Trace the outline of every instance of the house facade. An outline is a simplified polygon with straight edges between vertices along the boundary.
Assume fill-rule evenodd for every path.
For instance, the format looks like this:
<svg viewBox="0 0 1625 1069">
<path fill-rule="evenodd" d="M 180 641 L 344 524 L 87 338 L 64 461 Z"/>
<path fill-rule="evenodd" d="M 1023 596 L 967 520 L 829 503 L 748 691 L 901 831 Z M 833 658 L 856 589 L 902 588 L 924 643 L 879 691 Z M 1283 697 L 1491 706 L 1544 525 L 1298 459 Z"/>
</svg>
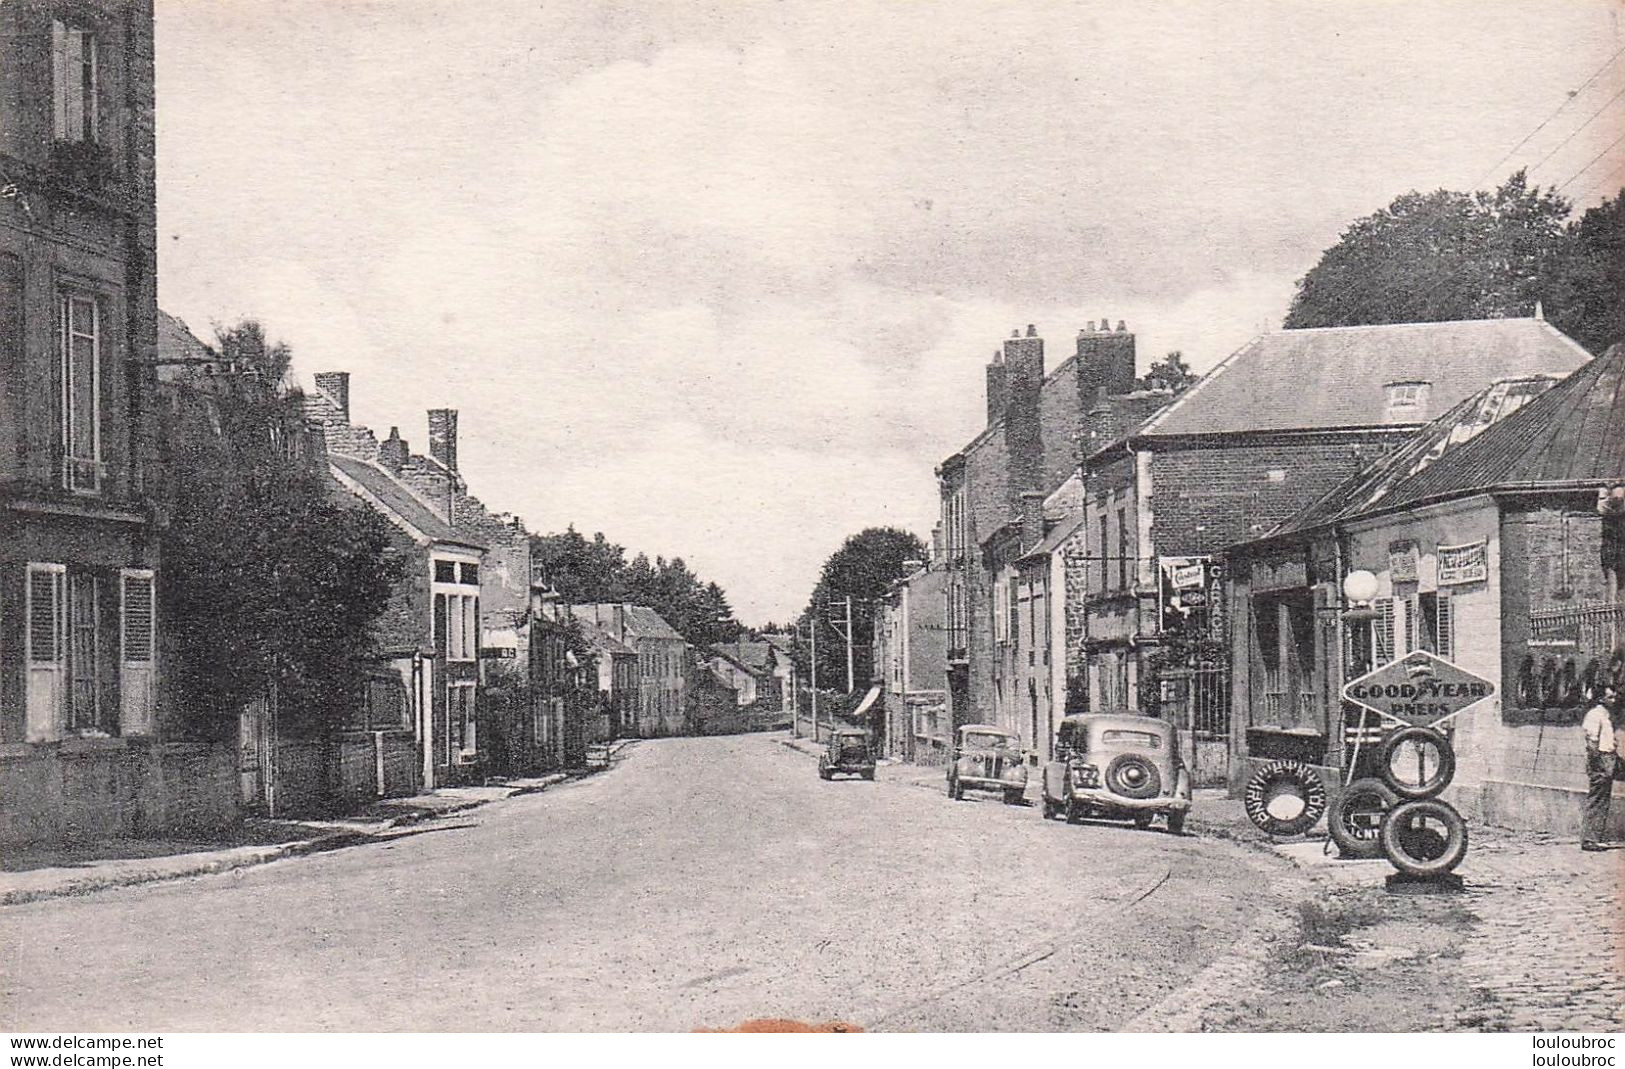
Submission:
<svg viewBox="0 0 1625 1069">
<path fill-rule="evenodd" d="M 1085 668 L 1092 706 L 1160 711 L 1188 726 L 1204 753 L 1196 756 L 1207 781 L 1225 778 L 1231 726 L 1230 633 L 1219 572 L 1213 567 L 1226 548 L 1268 532 L 1408 439 L 1432 418 L 1503 378 L 1568 374 L 1588 358 L 1583 349 L 1539 318 L 1281 331 L 1264 334 L 1233 354 L 1166 408 L 1120 439 L 1095 450 L 1083 460 L 1084 533 L 1097 561 L 1086 586 Z"/>
<path fill-rule="evenodd" d="M 876 618 L 874 663 L 882 692 L 880 698 L 886 755 L 925 764 L 942 764 L 951 745 L 951 727 L 944 684 L 947 671 L 947 597 L 945 572 L 937 561 L 919 562 L 909 574 L 898 580 L 881 600 Z"/>
<path fill-rule="evenodd" d="M 948 668 L 945 679 L 951 725 L 988 720 L 1002 714 L 1014 724 L 1019 697 L 1007 628 L 1011 608 L 1006 596 L 1014 585 L 1016 561 L 1023 553 L 1019 532 L 1026 498 L 1045 503 L 1046 523 L 1061 522 L 1071 511 L 1080 459 L 1168 403 L 1171 391 L 1136 389 L 1136 339 L 1121 321 L 1114 330 L 1105 319 L 1078 332 L 1075 354 L 1046 373 L 1044 343 L 1033 327 L 1014 333 L 986 368 L 988 428 L 937 468 L 941 509 L 937 554 L 944 574 Z M 1030 701 L 1026 729 L 1031 734 Z"/>
<path fill-rule="evenodd" d="M 637 716 L 640 693 L 637 651 L 613 635 L 591 615 L 574 615 L 593 651 L 595 692 L 598 711 L 596 718 L 604 724 L 605 738 L 635 737 L 637 733 Z"/>
<path fill-rule="evenodd" d="M 151 0 L 89 0 L 69 6 L 11 2 L 0 9 L 0 357 L 0 796 L 0 841 L 131 834 L 137 831 L 219 826 L 236 818 L 229 747 L 172 737 L 161 663 L 164 635 L 157 605 L 162 573 L 154 504 L 156 342 L 153 27 Z"/>
<path fill-rule="evenodd" d="M 634 734 L 643 738 L 684 734 L 687 720 L 687 679 L 690 670 L 688 642 L 654 610 L 645 606 L 617 603 L 597 603 L 574 606 L 572 610 L 577 617 L 590 621 L 622 644 L 633 649 L 637 656 L 637 689 Z"/>
<path fill-rule="evenodd" d="M 1236 704 L 1248 717 L 1232 731 L 1237 784 L 1286 737 L 1312 748 L 1329 781 L 1339 783 L 1372 719 L 1340 698 L 1343 683 L 1417 649 L 1431 652 L 1490 682 L 1496 690 L 1448 725 L 1459 764 L 1447 798 L 1469 817 L 1507 826 L 1574 835 L 1585 787 L 1583 742 L 1577 725 L 1599 681 L 1625 675 L 1625 349 L 1618 346 L 1556 385 L 1501 382 L 1443 417 L 1381 463 L 1268 536 L 1236 548 L 1228 576 L 1235 613 Z M 1369 606 L 1348 604 L 1341 583 L 1356 570 L 1375 576 L 1376 594 Z"/>
</svg>

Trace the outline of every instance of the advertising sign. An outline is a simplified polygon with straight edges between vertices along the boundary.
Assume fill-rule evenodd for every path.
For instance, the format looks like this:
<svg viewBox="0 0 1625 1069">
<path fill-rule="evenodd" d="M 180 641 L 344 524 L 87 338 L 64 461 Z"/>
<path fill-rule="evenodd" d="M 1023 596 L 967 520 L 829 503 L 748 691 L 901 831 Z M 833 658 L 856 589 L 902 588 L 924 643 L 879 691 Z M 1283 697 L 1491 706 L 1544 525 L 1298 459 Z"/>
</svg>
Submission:
<svg viewBox="0 0 1625 1069">
<path fill-rule="evenodd" d="M 1390 719 L 1414 725 L 1431 726 L 1456 715 L 1468 707 L 1494 695 L 1495 685 L 1425 651 L 1415 651 L 1346 684 L 1343 689 L 1343 698 Z"/>
<path fill-rule="evenodd" d="M 1175 633 L 1195 633 L 1206 627 L 1209 598 L 1209 557 L 1160 557 L 1158 561 L 1160 594 L 1159 599 L 1159 631 Z"/>
<path fill-rule="evenodd" d="M 1482 581 L 1487 578 L 1487 545 L 1484 539 L 1476 542 L 1457 546 L 1439 546 L 1437 552 L 1439 586 Z"/>
<path fill-rule="evenodd" d="M 1389 560 L 1390 580 L 1394 583 L 1418 582 L 1419 578 L 1419 552 L 1417 544 L 1413 541 L 1390 543 L 1389 550 Z"/>
</svg>

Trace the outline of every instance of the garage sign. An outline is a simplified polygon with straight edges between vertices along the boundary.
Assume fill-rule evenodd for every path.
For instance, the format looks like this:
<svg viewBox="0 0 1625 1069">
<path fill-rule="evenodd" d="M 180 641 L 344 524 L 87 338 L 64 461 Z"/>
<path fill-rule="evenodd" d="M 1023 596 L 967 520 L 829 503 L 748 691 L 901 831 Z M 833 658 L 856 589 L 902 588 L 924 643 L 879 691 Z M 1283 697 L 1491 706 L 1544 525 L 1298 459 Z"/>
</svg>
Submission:
<svg viewBox="0 0 1625 1069">
<path fill-rule="evenodd" d="M 1425 651 L 1415 651 L 1346 684 L 1343 689 L 1344 698 L 1390 719 L 1414 725 L 1433 726 L 1458 714 L 1470 706 L 1494 695 L 1495 685 Z"/>
</svg>

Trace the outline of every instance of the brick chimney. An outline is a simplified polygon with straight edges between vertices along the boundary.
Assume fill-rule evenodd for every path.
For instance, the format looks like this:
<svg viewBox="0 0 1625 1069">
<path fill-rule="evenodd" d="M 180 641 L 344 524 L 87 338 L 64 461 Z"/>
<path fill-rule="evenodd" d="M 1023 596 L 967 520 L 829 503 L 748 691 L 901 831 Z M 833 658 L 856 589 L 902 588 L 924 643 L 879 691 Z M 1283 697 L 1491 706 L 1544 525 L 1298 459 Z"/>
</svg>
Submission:
<svg viewBox="0 0 1625 1069">
<path fill-rule="evenodd" d="M 1008 370 L 1004 362 L 1002 350 L 994 352 L 992 361 L 986 368 L 986 388 L 987 422 L 990 427 L 1004 416 L 1009 400 L 1009 387 Z"/>
<path fill-rule="evenodd" d="M 1020 495 L 1021 551 L 1028 552 L 1041 542 L 1045 535 L 1044 501 L 1046 496 L 1042 490 L 1025 490 Z"/>
<path fill-rule="evenodd" d="M 349 387 L 350 373 L 342 371 L 315 373 L 314 380 L 316 388 L 339 409 L 347 423 L 350 418 Z"/>
<path fill-rule="evenodd" d="M 1043 479 L 1044 461 L 1040 414 L 1040 398 L 1045 375 L 1043 342 L 1033 325 L 1029 325 L 1024 336 L 1018 331 L 1005 341 L 1003 355 L 1009 390 L 1004 429 L 1009 468 L 1010 504 L 1012 513 L 1020 509 L 1018 494 L 1025 490 L 1039 490 Z"/>
<path fill-rule="evenodd" d="M 432 409 L 427 412 L 430 455 L 451 472 L 457 472 L 458 432 L 457 428 L 458 412 L 454 409 Z"/>
<path fill-rule="evenodd" d="M 401 472 L 410 455 L 409 443 L 400 437 L 398 427 L 391 426 L 388 438 L 379 446 L 379 462 L 397 474 Z"/>
<path fill-rule="evenodd" d="M 1135 335 L 1127 330 L 1125 322 L 1119 321 L 1116 331 L 1111 330 L 1108 320 L 1102 319 L 1098 325 L 1092 321 L 1076 337 L 1080 410 L 1085 413 L 1092 411 L 1105 397 L 1130 393 L 1134 390 L 1136 359 Z"/>
</svg>

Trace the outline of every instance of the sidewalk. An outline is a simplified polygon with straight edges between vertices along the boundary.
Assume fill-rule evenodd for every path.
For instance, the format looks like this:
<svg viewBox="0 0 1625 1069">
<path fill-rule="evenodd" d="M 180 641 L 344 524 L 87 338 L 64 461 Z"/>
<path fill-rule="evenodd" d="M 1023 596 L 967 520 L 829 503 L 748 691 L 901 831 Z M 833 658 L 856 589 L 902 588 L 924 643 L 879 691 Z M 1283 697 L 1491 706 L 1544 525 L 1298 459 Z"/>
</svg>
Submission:
<svg viewBox="0 0 1625 1069">
<path fill-rule="evenodd" d="M 496 785 L 444 788 L 410 797 L 379 800 L 353 814 L 330 820 L 247 818 L 226 840 L 122 840 L 73 845 L 47 845 L 7 849 L 0 877 L 0 906 L 89 893 L 103 889 L 212 874 L 410 834 L 413 825 L 467 811 L 512 797 L 540 792 L 560 782 L 611 766 L 615 755 L 633 740 L 617 740 L 604 748 L 604 761 L 595 767 L 530 778 L 507 780 Z"/>
</svg>

